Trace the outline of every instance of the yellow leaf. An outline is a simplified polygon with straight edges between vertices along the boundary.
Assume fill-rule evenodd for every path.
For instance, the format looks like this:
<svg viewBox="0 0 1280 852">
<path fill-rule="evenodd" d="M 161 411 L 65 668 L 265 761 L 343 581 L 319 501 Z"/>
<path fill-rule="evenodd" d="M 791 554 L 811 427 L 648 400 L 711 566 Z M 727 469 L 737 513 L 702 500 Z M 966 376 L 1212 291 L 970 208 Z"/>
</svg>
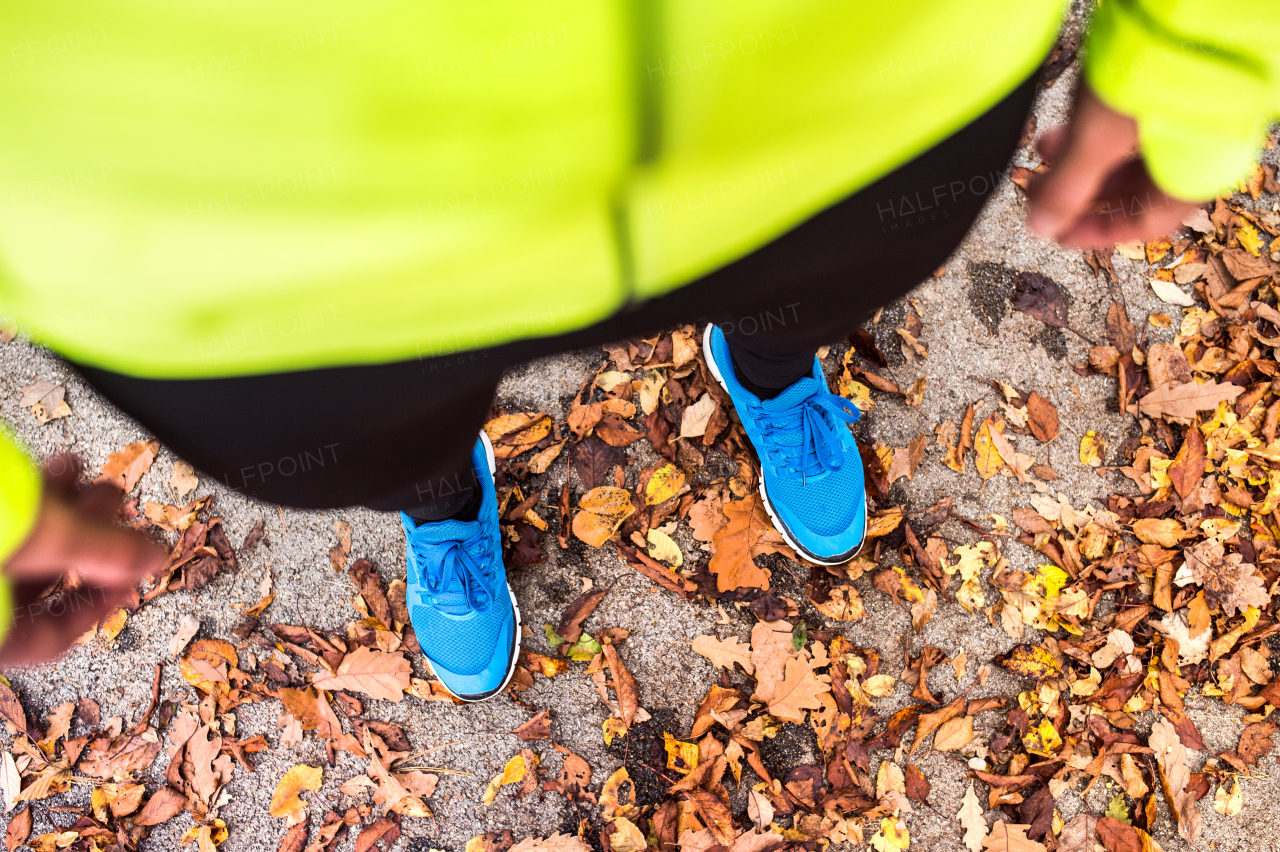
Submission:
<svg viewBox="0 0 1280 852">
<path fill-rule="evenodd" d="M 870 845 L 878 852 L 902 852 L 910 847 L 910 834 L 906 824 L 899 816 L 881 818 L 880 829 L 870 838 Z"/>
<path fill-rule="evenodd" d="M 487 805 L 493 804 L 501 787 L 507 785 L 521 782 L 529 769 L 522 755 L 518 754 L 507 762 L 503 771 L 493 778 L 489 783 L 483 795 L 483 802 Z"/>
<path fill-rule="evenodd" d="M 273 794 L 268 811 L 272 816 L 286 818 L 288 825 L 292 826 L 305 819 L 306 805 L 298 796 L 303 791 L 315 791 L 321 787 L 322 769 L 303 764 L 291 767 L 280 780 Z"/>
<path fill-rule="evenodd" d="M 1059 664 L 1049 651 L 1038 645 L 1023 644 L 1014 647 L 1010 652 L 995 659 L 996 664 L 1017 675 L 1040 680 L 1061 676 L 1063 672 Z"/>
<path fill-rule="evenodd" d="M 194 842 L 200 852 L 210 852 L 227 839 L 228 834 L 223 819 L 216 819 L 211 823 L 194 825 L 185 832 L 181 840 L 182 846 Z M 65 844 L 58 844 L 60 848 Z"/>
<path fill-rule="evenodd" d="M 612 822 L 609 837 L 609 844 L 613 852 L 643 852 L 647 847 L 647 842 L 644 835 L 636 825 L 624 817 L 619 817 Z"/>
<path fill-rule="evenodd" d="M 1166 238 L 1162 237 L 1147 242 L 1145 246 L 1145 251 L 1147 262 L 1154 265 L 1168 252 L 1171 247 L 1171 242 Z"/>
<path fill-rule="evenodd" d="M 1103 464 L 1102 455 L 1105 449 L 1105 443 L 1100 440 L 1094 430 L 1089 430 L 1081 439 L 1079 455 L 1081 463 L 1097 468 Z"/>
<path fill-rule="evenodd" d="M 1256 228 L 1246 221 L 1237 216 L 1236 223 L 1236 235 L 1242 248 L 1257 258 L 1261 254 L 1262 241 Z"/>
<path fill-rule="evenodd" d="M 1038 726 L 1029 729 L 1023 738 L 1023 745 L 1029 753 L 1045 757 L 1052 758 L 1062 746 L 1062 741 L 1053 724 L 1047 719 L 1042 719 Z"/>
<path fill-rule="evenodd" d="M 1002 432 L 1002 422 L 993 423 L 992 418 L 988 417 L 981 425 L 974 441 L 974 449 L 976 457 L 976 463 L 979 474 L 985 481 L 997 475 L 1004 463 L 996 446 L 991 434 L 993 429 L 997 432 Z"/>
<path fill-rule="evenodd" d="M 623 721 L 615 717 L 608 717 L 602 725 L 603 737 L 605 744 L 611 746 L 614 738 L 627 735 L 628 729 Z"/>
<path fill-rule="evenodd" d="M 868 517 L 865 538 L 870 539 L 881 537 L 891 532 L 901 524 L 903 517 L 903 510 L 899 507 L 894 507 Z"/>
<path fill-rule="evenodd" d="M 988 541 L 983 541 L 976 544 L 959 546 L 954 549 L 954 555 L 958 562 L 953 566 L 944 561 L 943 566 L 945 572 L 949 574 L 960 573 L 962 579 L 967 580 L 978 577 L 984 564 L 993 566 L 998 557 L 993 544 Z"/>
<path fill-rule="evenodd" d="M 655 560 L 666 562 L 673 568 L 680 568 L 683 563 L 683 556 L 678 546 L 670 536 L 656 528 L 648 530 L 647 539 L 650 545 L 648 555 Z"/>
<path fill-rule="evenodd" d="M 521 665 L 526 667 L 532 672 L 537 672 L 548 678 L 554 677 L 568 669 L 569 661 L 561 658 L 554 658 L 526 651 L 521 651 Z"/>
<path fill-rule="evenodd" d="M 630 382 L 631 378 L 630 374 L 618 371 L 606 371 L 597 376 L 595 382 L 598 387 L 606 392 L 612 391 L 616 386 L 625 382 Z"/>
<path fill-rule="evenodd" d="M 109 641 L 113 641 L 120 633 L 124 628 L 128 615 L 128 611 L 122 607 L 118 607 L 109 614 L 102 622 L 99 627 L 100 633 L 103 636 Z"/>
<path fill-rule="evenodd" d="M 683 774 L 687 774 L 697 767 L 699 759 L 699 746 L 695 743 L 684 742 L 674 738 L 669 734 L 664 733 L 665 748 L 667 755 L 667 768 Z"/>
<path fill-rule="evenodd" d="M 1237 779 L 1233 779 L 1232 785 L 1229 792 L 1225 784 L 1220 784 L 1214 798 L 1213 806 L 1215 811 L 1226 816 L 1233 817 L 1239 814 L 1243 805 L 1243 798 L 1241 789 Z"/>
<path fill-rule="evenodd" d="M 840 376 L 837 389 L 839 394 L 852 402 L 858 409 L 864 413 L 871 411 L 875 408 L 875 402 L 870 393 L 870 389 L 867 385 L 852 379 L 846 371 Z"/>
<path fill-rule="evenodd" d="M 896 681 L 893 676 L 885 674 L 879 674 L 866 679 L 862 685 L 863 690 L 867 695 L 878 698 L 882 698 L 887 697 L 893 693 L 895 687 Z"/>
<path fill-rule="evenodd" d="M 652 414 L 662 397 L 662 392 L 666 382 L 666 376 L 660 373 L 654 372 L 638 382 L 633 382 L 633 389 L 638 393 L 641 403 L 641 409 L 645 415 Z"/>
<path fill-rule="evenodd" d="M 1146 260 L 1146 250 L 1145 243 L 1139 239 L 1120 243 L 1114 248 L 1123 256 L 1131 260 Z"/>
<path fill-rule="evenodd" d="M 647 505 L 658 505 L 678 495 L 685 486 L 685 474 L 678 468 L 669 463 L 663 465 L 653 472 L 645 488 L 645 499 Z"/>
<path fill-rule="evenodd" d="M 903 568 L 896 566 L 890 566 L 894 572 L 898 575 L 898 580 L 901 587 L 901 594 L 904 599 L 910 602 L 917 602 L 923 600 L 924 596 L 922 588 L 909 576 Z"/>
<path fill-rule="evenodd" d="M 957 592 L 957 600 L 965 610 L 971 613 L 975 613 L 985 605 L 985 598 L 980 581 L 976 578 L 964 580 Z"/>
</svg>

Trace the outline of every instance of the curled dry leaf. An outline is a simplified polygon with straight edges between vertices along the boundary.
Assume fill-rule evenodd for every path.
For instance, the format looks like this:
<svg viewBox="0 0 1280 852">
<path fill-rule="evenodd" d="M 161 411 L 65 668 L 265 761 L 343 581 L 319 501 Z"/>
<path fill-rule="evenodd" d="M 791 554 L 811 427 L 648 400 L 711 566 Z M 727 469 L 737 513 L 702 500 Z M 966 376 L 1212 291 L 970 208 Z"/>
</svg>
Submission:
<svg viewBox="0 0 1280 852">
<path fill-rule="evenodd" d="M 169 654 L 175 657 L 179 656 L 198 631 L 201 625 L 200 619 L 191 614 L 186 614 L 179 621 L 177 630 L 171 638 L 168 647 Z"/>
<path fill-rule="evenodd" d="M 652 559 L 668 563 L 673 568 L 680 568 L 683 564 L 683 555 L 679 547 L 669 535 L 661 530 L 652 527 L 646 535 L 650 546 L 648 554 Z"/>
<path fill-rule="evenodd" d="M 179 500 L 195 489 L 198 484 L 198 478 L 193 468 L 188 462 L 181 460 L 175 460 L 169 482 Z"/>
<path fill-rule="evenodd" d="M 272 816 L 286 819 L 288 825 L 292 826 L 305 819 L 306 805 L 298 795 L 303 791 L 314 791 L 320 789 L 322 777 L 322 768 L 305 765 L 292 766 L 281 778 L 273 794 L 269 808 L 269 812 Z"/>
<path fill-rule="evenodd" d="M 1174 725 L 1166 719 L 1160 719 L 1153 723 L 1148 743 L 1155 753 L 1159 778 L 1166 802 L 1177 823 L 1179 834 L 1189 843 L 1194 845 L 1200 834 L 1203 826 L 1202 818 L 1196 806 L 1196 796 L 1188 789 L 1191 773 L 1187 763 L 1187 751 L 1181 742 Z"/>
<path fill-rule="evenodd" d="M 500 791 L 501 787 L 522 782 L 527 774 L 535 769 L 537 764 L 536 757 L 532 767 L 527 761 L 524 752 L 511 758 L 504 767 L 503 771 L 496 775 L 489 783 L 484 792 L 482 799 L 485 805 L 492 805 Z"/>
<path fill-rule="evenodd" d="M 65 386 L 42 380 L 22 389 L 22 395 L 19 404 L 30 409 L 32 413 L 41 424 L 68 416 L 72 413 L 65 401 Z"/>
</svg>

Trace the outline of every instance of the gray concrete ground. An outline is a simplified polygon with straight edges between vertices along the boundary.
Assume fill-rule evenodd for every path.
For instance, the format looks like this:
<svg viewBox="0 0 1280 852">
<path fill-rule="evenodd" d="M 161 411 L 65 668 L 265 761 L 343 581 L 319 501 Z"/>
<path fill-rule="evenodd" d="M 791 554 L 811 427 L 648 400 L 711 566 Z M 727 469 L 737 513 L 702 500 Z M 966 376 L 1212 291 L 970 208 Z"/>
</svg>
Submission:
<svg viewBox="0 0 1280 852">
<path fill-rule="evenodd" d="M 942 275 L 913 294 L 924 313 L 928 360 L 898 363 L 886 372 L 903 387 L 927 375 L 923 404 L 914 410 L 887 400 L 859 428 L 869 437 L 900 447 L 922 432 L 932 438 L 915 478 L 895 486 L 902 503 L 915 510 L 952 496 L 958 512 L 975 519 L 1027 505 L 1028 491 L 1004 476 L 983 483 L 970 466 L 962 477 L 946 467 L 930 433 L 944 419 L 960 420 L 966 403 L 990 396 L 987 381 L 997 379 L 1048 397 L 1060 411 L 1063 433 L 1047 447 L 1016 437 L 1016 447 L 1053 466 L 1062 477 L 1050 487 L 1077 505 L 1129 489 L 1118 473 L 1102 478 L 1076 458 L 1080 436 L 1093 428 L 1114 448 L 1130 431 L 1130 422 L 1114 411 L 1114 380 L 1079 376 L 1070 367 L 1086 360 L 1087 345 L 1073 335 L 1055 335 L 990 295 L 980 264 L 1043 272 L 1059 282 L 1071 297 L 1071 323 L 1084 334 L 1101 340 L 1111 290 L 1090 272 L 1079 252 L 1064 251 L 1030 237 L 1023 226 L 1024 201 L 1006 180 Z M 180 701 L 192 695 L 165 647 L 184 613 L 202 619 L 201 637 L 226 637 L 237 615 L 233 605 L 252 604 L 263 576 L 271 573 L 277 597 L 267 616 L 273 621 L 338 629 L 354 617 L 351 586 L 328 566 L 335 519 L 351 522 L 353 555 L 370 558 L 386 580 L 403 576 L 402 535 L 395 515 L 359 510 L 324 512 L 285 511 L 244 498 L 213 481 L 202 480 L 237 545 L 255 521 L 264 520 L 271 544 L 248 553 L 238 576 L 223 574 L 203 590 L 168 594 L 136 613 L 115 643 L 93 642 L 47 666 L 8 674 L 28 708 L 41 715 L 60 702 L 90 696 L 101 702 L 103 716 L 135 717 L 147 702 L 153 665 L 165 661 L 162 696 Z M 607 547 L 582 556 L 561 552 L 549 536 L 546 562 L 512 574 L 534 650 L 546 652 L 540 626 L 555 622 L 588 577 L 598 585 L 616 582 L 590 623 L 631 630 L 622 655 L 640 684 L 642 704 L 664 730 L 684 735 L 715 671 L 684 643 L 717 630 L 748 637 L 750 619 L 738 615 L 730 628 L 717 624 L 717 610 L 684 603 L 634 573 Z M 575 828 L 580 809 L 557 794 L 537 793 L 518 801 L 507 790 L 488 808 L 479 801 L 486 783 L 521 746 L 508 732 L 528 719 L 527 712 L 505 697 L 487 703 L 458 707 L 409 699 L 401 703 L 371 702 L 370 716 L 401 722 L 432 763 L 471 774 L 445 776 L 430 803 L 436 819 L 407 820 L 399 848 L 461 850 L 468 839 L 486 830 L 511 829 L 517 838 Z M 95 468 L 112 452 L 146 434 L 112 409 L 55 357 L 20 341 L 0 345 L 0 413 L 39 454 L 73 449 Z M 841 627 L 854 644 L 878 647 L 887 673 L 901 672 L 905 643 L 916 651 L 926 642 L 971 660 L 963 682 L 944 665 L 933 674 L 933 689 L 947 698 L 973 685 L 980 665 L 1013 644 L 1003 631 L 953 605 L 942 605 L 921 636 L 910 637 L 910 616 L 864 580 L 858 583 L 871 617 Z M 297 763 L 324 764 L 323 746 L 311 737 L 292 750 L 278 746 L 276 702 L 246 705 L 238 712 L 241 737 L 263 732 L 274 748 L 256 755 L 257 771 L 236 770 L 224 816 L 231 832 L 224 852 L 275 848 L 285 825 L 267 814 L 271 792 L 286 769 Z M 550 681 L 540 677 L 524 699 L 553 711 L 555 737 L 592 764 L 597 785 L 619 765 L 621 753 L 604 745 L 600 730 L 607 711 L 579 667 Z M 562 420 L 567 399 L 605 356 L 596 350 L 558 356 L 511 371 L 500 388 L 500 404 L 509 410 L 546 410 Z M 1265 848 L 1280 832 L 1272 805 L 1280 796 L 1273 755 L 1245 783 L 1245 810 L 1234 819 L 1220 816 L 1203 800 L 1204 846 L 1228 852 Z M 933 784 L 931 804 L 908 817 L 915 849 L 962 850 L 961 832 L 954 816 L 967 783 L 962 766 L 934 751 L 920 755 L 919 764 Z M 67 384 L 71 416 L 42 426 L 18 402 L 21 388 L 39 378 Z M 1179 315 L 1148 289 L 1143 267 L 1116 255 L 1115 264 L 1131 317 L 1141 330 L 1150 311 Z M 1237 713 L 1215 701 L 1191 699 L 1189 707 L 1211 748 L 1232 749 L 1242 728 Z M 365 767 L 341 752 L 318 794 L 309 794 L 313 826 L 326 805 L 344 806 L 338 785 Z M 143 499 L 172 502 L 168 481 L 175 458 L 166 450 L 140 485 Z M 49 803 L 88 805 L 89 787 L 37 805 L 35 834 L 72 821 L 70 815 L 48 811 Z M 1037 109 L 1041 129 L 1062 122 L 1070 73 L 1044 94 Z M 185 814 L 157 828 L 144 848 L 175 849 L 190 817 Z M 1084 807 L 1101 814 L 1110 795 L 1100 784 L 1086 802 L 1070 793 L 1058 803 L 1067 820 Z M 780 759 L 801 762 L 817 757 L 808 731 L 787 737 Z M 1023 684 L 998 670 L 970 695 L 1014 695 Z M 1011 542 L 1005 552 L 1017 569 L 1039 563 L 1031 550 Z M 1165 815 L 1155 837 L 1169 850 L 1185 849 Z M 903 306 L 889 307 L 878 331 L 886 348 Z M 901 682 L 893 696 L 876 702 L 883 716 L 910 701 Z M 803 600 L 803 590 L 782 571 L 774 571 L 782 593 Z M 561 760 L 546 742 L 533 744 L 553 772 Z M 562 459 L 548 477 L 556 491 L 566 475 Z M 825 620 L 806 604 L 802 615 L 813 625 Z M 1172 330 L 1146 328 L 1157 339 L 1171 339 Z M 827 361 L 833 375 L 843 350 L 837 348 Z M 981 318 L 999 317 L 994 332 Z M 965 534 L 948 527 L 958 544 Z"/>
</svg>

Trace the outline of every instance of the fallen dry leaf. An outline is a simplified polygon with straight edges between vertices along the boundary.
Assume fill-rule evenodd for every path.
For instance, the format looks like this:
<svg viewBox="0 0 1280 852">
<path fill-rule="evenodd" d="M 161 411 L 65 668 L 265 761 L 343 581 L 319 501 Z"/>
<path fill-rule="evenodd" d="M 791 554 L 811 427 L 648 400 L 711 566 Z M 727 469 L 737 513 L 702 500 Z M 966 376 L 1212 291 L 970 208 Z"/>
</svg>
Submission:
<svg viewBox="0 0 1280 852">
<path fill-rule="evenodd" d="M 754 557 L 762 554 L 790 551 L 774 527 L 758 494 L 752 493 L 742 500 L 728 502 L 724 506 L 724 513 L 728 521 L 714 536 L 715 551 L 709 565 L 710 572 L 716 576 L 717 586 L 721 592 L 746 587 L 769 589 L 769 572 L 755 564 Z"/>
<path fill-rule="evenodd" d="M 362 646 L 345 656 L 333 675 L 327 673 L 314 678 L 313 683 L 317 688 L 327 690 L 349 690 L 363 693 L 375 698 L 399 702 L 410 684 L 411 668 L 409 661 L 400 652 L 390 653 Z"/>
<path fill-rule="evenodd" d="M 586 493 L 579 503 L 580 511 L 574 515 L 572 525 L 574 534 L 581 540 L 594 547 L 601 547 L 635 510 L 630 493 L 624 489 L 611 486 L 599 486 Z"/>
<path fill-rule="evenodd" d="M 95 481 L 114 485 L 127 494 L 131 492 L 141 478 L 150 468 L 158 453 L 160 442 L 153 440 L 133 443 L 118 451 L 110 454 L 107 461 L 102 467 L 100 476 Z"/>
<path fill-rule="evenodd" d="M 314 791 L 320 789 L 322 778 L 322 768 L 303 765 L 294 766 L 287 770 L 278 783 L 272 797 L 268 812 L 273 816 L 286 819 L 287 825 L 294 825 L 305 819 L 306 805 L 298 795 L 303 791 Z"/>
<path fill-rule="evenodd" d="M 956 815 L 961 825 L 965 830 L 963 841 L 970 852 L 980 852 L 988 828 L 984 817 L 984 813 L 971 782 L 968 786 L 960 809 Z"/>
</svg>

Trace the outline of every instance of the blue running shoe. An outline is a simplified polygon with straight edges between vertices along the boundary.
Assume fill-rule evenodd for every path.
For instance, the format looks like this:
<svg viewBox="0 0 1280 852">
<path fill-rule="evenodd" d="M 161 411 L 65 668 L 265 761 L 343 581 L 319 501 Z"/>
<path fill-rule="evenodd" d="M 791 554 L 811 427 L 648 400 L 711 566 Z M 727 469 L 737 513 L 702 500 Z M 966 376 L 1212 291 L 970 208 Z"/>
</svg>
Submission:
<svg viewBox="0 0 1280 852">
<path fill-rule="evenodd" d="M 421 522 L 402 512 L 401 519 L 407 541 L 407 601 L 416 638 L 433 672 L 457 698 L 467 702 L 483 701 L 501 692 L 511 679 L 517 663 L 520 639 L 518 606 L 508 584 L 503 563 L 496 496 L 493 483 L 495 463 L 493 449 L 487 437 L 482 433 L 471 455 L 482 493 L 477 521 L 455 521 Z"/>
<path fill-rule="evenodd" d="M 815 356 L 812 375 L 797 381 L 772 400 L 761 400 L 738 381 L 727 340 L 719 328 L 709 323 L 704 336 L 704 353 L 711 371 L 728 394 L 762 465 L 761 490 L 764 504 L 777 529 L 792 548 L 812 562 L 835 566 L 852 560 L 861 548 L 865 535 L 867 509 L 862 464 L 857 444 L 846 425 L 859 420 L 860 412 L 850 401 L 829 392 L 819 361 Z"/>
</svg>

